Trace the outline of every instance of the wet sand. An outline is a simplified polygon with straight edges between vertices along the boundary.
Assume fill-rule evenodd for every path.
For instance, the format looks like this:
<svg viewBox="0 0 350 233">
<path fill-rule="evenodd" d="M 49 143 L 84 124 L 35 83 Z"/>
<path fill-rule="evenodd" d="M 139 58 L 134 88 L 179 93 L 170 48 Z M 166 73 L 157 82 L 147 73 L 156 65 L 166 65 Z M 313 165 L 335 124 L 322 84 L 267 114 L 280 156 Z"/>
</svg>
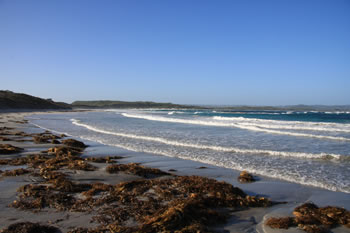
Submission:
<svg viewBox="0 0 350 233">
<path fill-rule="evenodd" d="M 190 176 L 194 175 L 211 178 L 228 183 L 243 190 L 247 195 L 266 197 L 275 202 L 286 202 L 286 204 L 280 204 L 269 207 L 247 208 L 243 210 L 230 212 L 226 223 L 215 224 L 209 229 L 218 231 L 239 232 L 281 232 L 281 230 L 274 230 L 264 225 L 265 220 L 272 216 L 292 216 L 293 209 L 300 204 L 307 202 L 312 202 L 320 206 L 332 205 L 350 209 L 350 194 L 325 190 L 258 176 L 255 183 L 241 184 L 236 180 L 240 172 L 196 162 L 150 154 L 133 152 L 76 138 L 89 146 L 81 153 L 83 157 L 123 156 L 117 162 L 121 164 L 138 163 L 144 166 L 154 168 L 180 176 Z M 91 219 L 97 213 L 89 212 L 59 211 L 53 208 L 45 208 L 35 212 L 8 207 L 13 201 L 17 200 L 19 195 L 16 189 L 27 184 L 39 184 L 41 179 L 30 174 L 17 176 L 0 178 L 0 229 L 3 229 L 14 223 L 26 221 L 35 222 L 55 226 L 65 233 L 76 227 L 94 228 L 99 225 Z M 94 171 L 64 170 L 73 182 L 86 183 L 101 182 L 107 184 L 115 185 L 125 182 L 144 179 L 140 176 L 124 173 L 110 174 L 105 171 L 108 164 L 90 163 L 98 168 Z M 17 147 L 24 148 L 22 152 L 9 155 L 0 155 L 0 159 L 10 159 L 38 153 L 58 145 L 48 143 L 42 144 L 34 144 L 30 137 L 15 135 L 4 135 L 10 141 L 2 141 L 1 144 L 10 144 Z M 26 116 L 34 113 L 2 113 L 0 117 L 0 127 L 14 128 L 10 132 L 22 131 L 29 134 L 43 132 L 44 130 L 22 121 Z M 0 165 L 2 171 L 25 167 L 19 166 Z M 332 232 L 350 232 L 347 228 L 340 226 L 332 229 Z M 304 232 L 296 228 L 291 228 L 282 232 Z"/>
</svg>

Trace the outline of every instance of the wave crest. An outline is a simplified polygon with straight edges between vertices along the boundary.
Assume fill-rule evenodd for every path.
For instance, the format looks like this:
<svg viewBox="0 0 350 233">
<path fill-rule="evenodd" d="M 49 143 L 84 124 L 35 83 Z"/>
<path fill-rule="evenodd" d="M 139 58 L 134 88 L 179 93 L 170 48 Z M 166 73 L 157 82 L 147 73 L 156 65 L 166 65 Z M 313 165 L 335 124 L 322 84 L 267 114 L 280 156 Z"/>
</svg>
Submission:
<svg viewBox="0 0 350 233">
<path fill-rule="evenodd" d="M 247 125 L 240 123 L 234 122 L 218 121 L 214 119 L 214 121 L 207 118 L 203 118 L 207 120 L 200 120 L 196 119 L 194 120 L 188 119 L 174 118 L 158 116 L 123 113 L 121 114 L 125 117 L 142 119 L 162 122 L 181 123 L 186 124 L 190 124 L 210 126 L 229 127 L 239 128 L 242 129 L 267 133 L 283 135 L 303 137 L 309 137 L 313 138 L 324 139 L 344 141 L 350 141 L 350 138 L 332 136 L 324 135 L 318 135 L 305 133 L 291 132 L 276 130 L 274 130 L 260 126 L 254 125 Z M 242 118 L 245 119 L 247 118 Z"/>
<path fill-rule="evenodd" d="M 102 129 L 83 123 L 76 119 L 71 119 L 72 124 L 79 126 L 84 127 L 88 129 L 99 133 L 106 134 L 134 139 L 149 141 L 165 144 L 173 146 L 186 147 L 198 149 L 211 150 L 225 152 L 237 153 L 244 154 L 264 155 L 271 156 L 290 157 L 299 158 L 316 159 L 331 160 L 329 161 L 336 160 L 336 161 L 343 160 L 348 160 L 350 157 L 342 155 L 337 154 L 321 153 L 317 154 L 298 152 L 276 151 L 271 150 L 249 149 L 245 149 L 234 147 L 228 147 L 209 145 L 195 144 L 178 141 L 170 140 L 164 138 L 139 135 L 126 133 L 120 133 L 106 130 Z"/>
</svg>

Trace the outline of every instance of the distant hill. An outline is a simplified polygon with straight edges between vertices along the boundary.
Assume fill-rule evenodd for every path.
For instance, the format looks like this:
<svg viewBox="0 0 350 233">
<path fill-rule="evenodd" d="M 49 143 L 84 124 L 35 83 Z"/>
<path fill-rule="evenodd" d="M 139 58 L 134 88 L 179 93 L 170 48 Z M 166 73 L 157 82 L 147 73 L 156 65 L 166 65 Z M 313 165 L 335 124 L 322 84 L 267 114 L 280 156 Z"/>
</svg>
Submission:
<svg viewBox="0 0 350 233">
<path fill-rule="evenodd" d="M 44 99 L 25 94 L 20 93 L 16 93 L 9 91 L 0 91 L 0 108 L 1 110 L 12 109 L 41 109 L 39 110 L 48 109 L 71 109 L 70 105 L 65 103 L 59 102 L 55 102 L 51 99 Z"/>
<path fill-rule="evenodd" d="M 134 102 L 120 101 L 101 100 L 99 101 L 76 101 L 72 103 L 72 107 L 77 108 L 198 108 L 198 107 L 186 105 L 181 105 L 169 103 L 160 103 L 145 101 L 147 102 L 141 101 Z"/>
</svg>

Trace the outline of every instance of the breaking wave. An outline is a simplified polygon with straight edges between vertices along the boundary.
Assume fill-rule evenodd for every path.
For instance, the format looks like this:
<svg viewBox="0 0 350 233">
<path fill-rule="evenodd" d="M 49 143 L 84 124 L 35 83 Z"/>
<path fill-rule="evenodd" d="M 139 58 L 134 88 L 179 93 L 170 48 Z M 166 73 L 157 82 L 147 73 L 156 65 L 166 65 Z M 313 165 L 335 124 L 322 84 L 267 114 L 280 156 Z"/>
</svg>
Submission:
<svg viewBox="0 0 350 233">
<path fill-rule="evenodd" d="M 350 141 L 350 138 L 341 137 L 339 136 L 318 135 L 306 133 L 290 132 L 266 128 L 260 125 L 252 124 L 244 124 L 237 122 L 228 122 L 226 118 L 223 122 L 222 117 L 218 120 L 219 118 L 211 120 L 208 118 L 203 118 L 206 120 L 190 119 L 172 118 L 159 116 L 147 115 L 135 114 L 123 113 L 121 114 L 125 117 L 143 119 L 162 122 L 168 122 L 177 123 L 190 124 L 210 126 L 231 127 L 260 132 L 275 134 L 302 137 L 309 137 L 313 138 L 324 139 L 344 141 Z M 318 123 L 321 124 L 336 124 L 334 123 Z M 268 121 L 273 121 L 271 120 L 265 120 Z M 246 118 L 241 118 L 244 119 Z"/>
<path fill-rule="evenodd" d="M 234 147 L 227 147 L 211 145 L 196 144 L 183 142 L 179 141 L 170 140 L 165 138 L 159 137 L 155 137 L 125 133 L 114 132 L 99 128 L 83 123 L 76 119 L 71 119 L 72 124 L 83 127 L 92 131 L 100 133 L 133 139 L 156 142 L 168 145 L 175 146 L 199 149 L 227 152 L 245 154 L 263 155 L 272 156 L 288 157 L 301 158 L 314 159 L 333 160 L 337 161 L 342 160 L 349 160 L 350 156 L 341 155 L 337 154 L 321 153 L 316 154 L 310 153 L 297 152 L 277 151 L 270 150 L 250 149 L 245 149 Z"/>
</svg>

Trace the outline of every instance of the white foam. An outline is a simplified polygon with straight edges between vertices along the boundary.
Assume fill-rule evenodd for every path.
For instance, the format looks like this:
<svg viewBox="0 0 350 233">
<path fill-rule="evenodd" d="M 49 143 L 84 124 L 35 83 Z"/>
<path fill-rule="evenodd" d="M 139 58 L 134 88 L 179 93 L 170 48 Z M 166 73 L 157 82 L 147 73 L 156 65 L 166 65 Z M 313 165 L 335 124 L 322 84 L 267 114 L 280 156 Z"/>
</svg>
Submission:
<svg viewBox="0 0 350 233">
<path fill-rule="evenodd" d="M 211 121 L 207 118 L 202 118 L 206 120 L 199 120 L 197 119 L 193 120 L 189 119 L 173 118 L 157 116 L 136 114 L 122 113 L 122 115 L 126 117 L 133 118 L 143 119 L 155 121 L 166 122 L 178 123 L 191 124 L 211 126 L 229 127 L 233 127 L 243 129 L 254 131 L 258 131 L 260 132 L 276 134 L 293 136 L 308 137 L 321 139 L 325 139 L 345 141 L 350 141 L 350 138 L 340 137 L 321 135 L 310 134 L 302 133 L 290 132 L 275 130 L 266 129 L 254 126 L 248 126 L 233 122 Z M 245 119 L 244 117 L 240 119 Z"/>
<path fill-rule="evenodd" d="M 84 139 L 96 141 L 106 145 L 119 147 L 127 150 L 146 153 L 161 155 L 171 157 L 182 158 L 180 159 L 190 160 L 212 165 L 226 168 L 230 169 L 241 170 L 245 170 L 251 173 L 268 177 L 287 181 L 300 184 L 305 185 L 321 188 L 333 191 L 338 191 L 348 193 L 350 193 L 350 190 L 348 186 L 342 187 L 338 187 L 334 184 L 326 183 L 315 180 L 315 178 L 309 179 L 304 178 L 300 174 L 296 174 L 292 175 L 287 173 L 281 173 L 280 171 L 267 168 L 256 168 L 252 166 L 245 166 L 243 167 L 239 164 L 232 161 L 227 158 L 223 157 L 219 160 L 212 157 L 204 156 L 187 156 L 181 153 L 177 154 L 177 153 L 165 151 L 157 149 L 152 149 L 148 147 L 141 147 L 143 148 L 117 143 L 107 143 L 104 141 L 99 139 L 87 137 L 81 137 Z"/>
<path fill-rule="evenodd" d="M 165 139 L 166 138 L 139 135 L 126 133 L 122 133 L 114 132 L 102 129 L 82 123 L 78 120 L 74 119 L 71 119 L 72 123 L 75 125 L 83 127 L 96 132 L 123 137 L 134 139 L 149 141 L 170 145 L 174 146 L 194 148 L 199 149 L 219 151 L 226 152 L 238 153 L 243 154 L 254 154 L 254 155 L 258 154 L 270 156 L 291 157 L 301 158 L 316 159 L 337 160 L 341 160 L 349 158 L 349 156 L 345 156 L 337 154 L 321 153 L 317 154 L 298 152 L 275 151 L 269 150 L 248 149 L 244 149 L 233 147 L 228 147 L 209 145 L 195 144 L 177 141 Z"/>
<path fill-rule="evenodd" d="M 290 121 L 269 120 L 265 119 L 248 118 L 240 117 L 228 117 L 214 116 L 213 119 L 223 121 L 229 121 L 242 124 L 248 123 L 253 124 L 257 126 L 268 128 L 290 129 L 295 130 L 305 130 L 322 131 L 337 132 L 341 132 L 350 133 L 350 125 L 346 124 L 333 123 L 315 122 Z"/>
</svg>

